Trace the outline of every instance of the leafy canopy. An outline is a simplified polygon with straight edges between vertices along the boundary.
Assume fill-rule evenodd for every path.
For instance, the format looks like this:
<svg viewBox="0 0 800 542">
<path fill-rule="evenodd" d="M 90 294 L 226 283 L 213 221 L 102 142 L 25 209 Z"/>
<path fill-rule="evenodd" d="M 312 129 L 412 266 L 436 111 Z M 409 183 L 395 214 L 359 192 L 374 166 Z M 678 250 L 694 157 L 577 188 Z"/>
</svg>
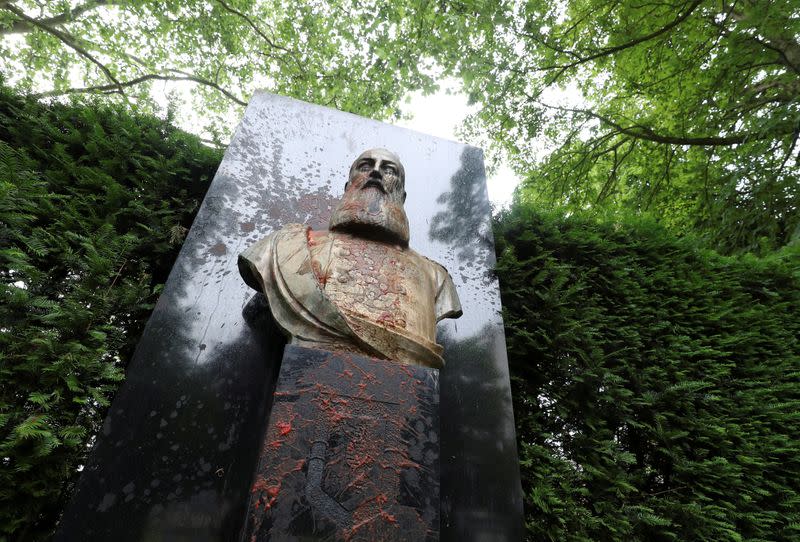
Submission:
<svg viewBox="0 0 800 542">
<path fill-rule="evenodd" d="M 800 234 L 800 150 L 797 145 L 800 127 L 800 15 L 796 1 L 712 0 L 677 0 L 665 2 L 578 0 L 513 2 L 460 2 L 449 9 L 450 20 L 467 29 L 471 38 L 466 43 L 457 32 L 443 32 L 440 37 L 450 42 L 442 47 L 459 53 L 440 57 L 461 75 L 472 100 L 483 105 L 473 121 L 473 129 L 486 131 L 495 145 L 509 153 L 512 165 L 526 178 L 520 199 L 581 209 L 590 207 L 623 208 L 656 216 L 679 232 L 697 230 L 724 251 L 779 247 Z M 565 89 L 579 96 L 565 102 Z"/>
<path fill-rule="evenodd" d="M 521 200 L 579 208 L 622 208 L 657 217 L 678 233 L 697 231 L 722 251 L 769 251 L 800 237 L 800 146 L 800 16 L 794 0 L 672 0 L 665 2 L 582 0 L 461 0 L 457 2 L 352 0 L 64 0 L 44 3 L 37 0 L 0 0 L 0 71 L 19 88 L 47 97 L 99 94 L 142 110 L 152 110 L 162 82 L 189 81 L 193 90 L 191 117 L 222 137 L 255 87 L 372 117 L 398 117 L 398 101 L 411 89 L 434 90 L 436 76 L 460 75 L 471 100 L 482 106 L 463 133 L 473 141 L 485 140 L 525 177 Z"/>
<path fill-rule="evenodd" d="M 378 0 L 289 0 L 63 0 L 45 3 L 34 0 L 0 0 L 0 71 L 19 88 L 41 97 L 95 94 L 150 110 L 154 108 L 151 92 L 160 81 L 190 81 L 193 86 L 193 103 L 198 119 L 214 129 L 231 129 L 228 113 L 240 113 L 253 91 L 258 88 L 364 115 L 384 118 L 398 115 L 397 102 L 408 90 L 434 88 L 430 62 L 418 44 L 427 38 L 425 18 L 416 14 L 415 2 L 395 6 Z"/>
</svg>

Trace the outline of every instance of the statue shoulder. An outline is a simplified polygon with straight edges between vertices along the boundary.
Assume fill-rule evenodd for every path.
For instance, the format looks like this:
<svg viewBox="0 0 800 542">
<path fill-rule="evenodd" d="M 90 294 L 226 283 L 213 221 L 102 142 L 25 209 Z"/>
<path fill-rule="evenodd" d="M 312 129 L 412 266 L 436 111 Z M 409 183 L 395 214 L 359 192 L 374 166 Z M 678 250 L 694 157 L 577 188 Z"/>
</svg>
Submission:
<svg viewBox="0 0 800 542">
<path fill-rule="evenodd" d="M 292 223 L 285 226 L 280 230 L 274 233 L 281 234 L 289 233 L 304 232 L 310 230 L 310 226 L 304 224 L 296 223 Z"/>
<path fill-rule="evenodd" d="M 413 255 L 420 265 L 425 266 L 430 274 L 435 277 L 438 288 L 446 278 L 450 276 L 448 271 L 442 264 L 423 255 L 409 248 L 408 252 Z"/>
<path fill-rule="evenodd" d="M 428 271 L 434 280 L 436 293 L 435 302 L 435 310 L 437 322 L 445 318 L 459 318 L 462 314 L 462 310 L 457 290 L 451 276 L 445 267 L 440 263 L 418 253 L 411 251 L 423 265 L 428 266 Z"/>
<path fill-rule="evenodd" d="M 263 292 L 267 275 L 270 267 L 276 243 L 287 241 L 291 243 L 293 239 L 300 239 L 305 240 L 306 234 L 311 228 L 302 224 L 289 224 L 283 228 L 267 235 L 240 253 L 237 261 L 240 274 L 247 285 L 258 291 Z"/>
</svg>

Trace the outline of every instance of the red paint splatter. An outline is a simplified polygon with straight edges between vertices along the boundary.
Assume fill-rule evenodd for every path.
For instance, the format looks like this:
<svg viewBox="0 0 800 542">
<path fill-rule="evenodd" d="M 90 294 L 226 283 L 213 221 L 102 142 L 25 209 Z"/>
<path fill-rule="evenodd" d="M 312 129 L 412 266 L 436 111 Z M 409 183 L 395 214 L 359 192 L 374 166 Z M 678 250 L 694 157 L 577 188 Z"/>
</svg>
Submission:
<svg viewBox="0 0 800 542">
<path fill-rule="evenodd" d="M 261 493 L 256 500 L 254 505 L 256 509 L 258 509 L 263 506 L 265 510 L 270 509 L 275 503 L 281 487 L 281 482 L 268 482 L 263 476 L 259 475 L 251 490 L 251 493 Z"/>
<path fill-rule="evenodd" d="M 281 436 L 285 436 L 291 432 L 292 428 L 291 422 L 282 421 L 278 421 L 276 425 L 278 429 Z"/>
<path fill-rule="evenodd" d="M 225 244 L 220 242 L 212 246 L 208 251 L 210 253 L 215 256 L 221 256 L 226 254 L 227 248 Z"/>
</svg>

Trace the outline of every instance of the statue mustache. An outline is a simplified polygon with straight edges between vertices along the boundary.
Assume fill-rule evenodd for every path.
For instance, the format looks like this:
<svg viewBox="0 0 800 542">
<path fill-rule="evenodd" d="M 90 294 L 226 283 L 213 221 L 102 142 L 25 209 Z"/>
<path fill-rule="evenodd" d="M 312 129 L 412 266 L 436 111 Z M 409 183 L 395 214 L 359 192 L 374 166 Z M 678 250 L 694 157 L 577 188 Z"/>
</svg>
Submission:
<svg viewBox="0 0 800 542">
<path fill-rule="evenodd" d="M 359 189 L 362 190 L 371 187 L 377 187 L 385 196 L 388 192 L 387 189 L 383 182 L 383 180 L 377 177 L 372 176 L 368 176 L 363 182 Z"/>
</svg>

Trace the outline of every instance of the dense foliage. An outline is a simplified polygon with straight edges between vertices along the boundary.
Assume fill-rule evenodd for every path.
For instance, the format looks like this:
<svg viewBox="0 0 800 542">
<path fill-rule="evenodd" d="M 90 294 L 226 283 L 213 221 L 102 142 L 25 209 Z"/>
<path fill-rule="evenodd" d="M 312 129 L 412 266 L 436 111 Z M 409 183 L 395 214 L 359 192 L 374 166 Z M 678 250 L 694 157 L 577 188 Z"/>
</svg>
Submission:
<svg viewBox="0 0 800 542">
<path fill-rule="evenodd" d="M 21 90 L 38 92 L 40 96 L 103 95 L 106 100 L 135 106 L 138 110 L 153 109 L 153 95 L 163 95 L 171 89 L 183 103 L 177 119 L 226 133 L 256 88 L 264 88 L 273 92 L 367 116 L 384 118 L 398 115 L 397 104 L 409 90 L 434 87 L 432 60 L 425 57 L 423 43 L 427 38 L 424 2 L 387 3 L 374 0 L 66 0 L 47 2 L 34 0 L 0 0 L 0 71 Z M 189 85 L 192 94 L 180 92 Z"/>
<path fill-rule="evenodd" d="M 793 540 L 800 537 L 800 274 L 800 248 L 794 244 L 767 258 L 719 256 L 648 222 L 541 214 L 521 204 L 499 218 L 496 232 L 526 501 L 529 538 L 536 540 Z M 42 538 L 52 529 L 112 393 L 221 155 L 157 118 L 126 114 L 120 108 L 49 106 L 23 100 L 2 89 L 0 107 L 0 393 L 0 539 L 29 540 Z"/>
<path fill-rule="evenodd" d="M 678 241 L 662 227 L 645 222 L 544 214 L 520 205 L 500 217 L 497 227 L 498 266 L 506 324 L 530 540 L 587 541 L 644 540 L 787 541 L 800 539 L 800 246 L 791 246 L 768 258 L 726 257 L 700 249 L 688 240 Z"/>
<path fill-rule="evenodd" d="M 441 59 L 462 77 L 472 100 L 481 104 L 473 126 L 510 155 L 510 163 L 525 177 L 522 200 L 580 208 L 617 208 L 657 217 L 678 233 L 697 231 L 724 252 L 771 250 L 800 235 L 800 11 L 796 0 L 674 0 L 659 2 L 587 0 L 469 1 L 453 3 L 441 19 Z"/>
<path fill-rule="evenodd" d="M 201 145 L 197 138 L 174 129 L 169 123 L 154 118 L 123 113 L 118 108 L 47 106 L 24 100 L 0 88 L 0 540 L 38 540 L 53 527 L 104 412 L 123 375 L 123 367 L 130 354 L 217 165 L 222 155 Z"/>
</svg>

